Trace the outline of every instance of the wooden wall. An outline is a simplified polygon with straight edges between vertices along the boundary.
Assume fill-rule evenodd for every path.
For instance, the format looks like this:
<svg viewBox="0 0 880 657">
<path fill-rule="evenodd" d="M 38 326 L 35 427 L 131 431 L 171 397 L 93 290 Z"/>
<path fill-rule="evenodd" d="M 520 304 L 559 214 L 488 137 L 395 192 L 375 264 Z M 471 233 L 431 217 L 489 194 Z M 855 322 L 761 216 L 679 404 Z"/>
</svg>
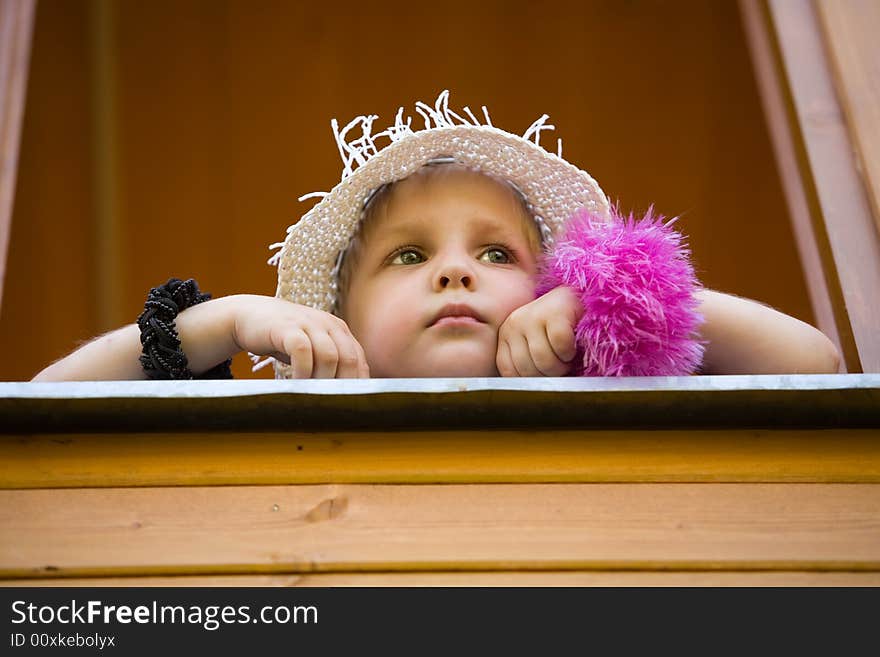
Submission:
<svg viewBox="0 0 880 657">
<path fill-rule="evenodd" d="M 0 382 L 0 586 L 350 586 L 880 586 L 880 374 L 669 377 L 624 391 L 609 390 L 602 380 L 559 380 L 537 393 L 531 382 L 504 381 L 504 388 L 478 380 L 453 390 L 446 381 L 353 381 L 315 388 L 310 382 L 238 381 L 231 385 L 191 381 L 185 399 L 174 382 L 120 382 L 112 386 L 73 382 L 58 385 L 59 396 L 48 397 L 43 388 Z"/>
<path fill-rule="evenodd" d="M 331 188 L 341 171 L 328 121 L 372 112 L 389 121 L 398 106 L 433 98 L 444 88 L 452 89 L 452 105 L 488 106 L 497 125 L 518 133 L 546 111 L 559 131 L 567 158 L 588 170 L 623 209 L 644 210 L 651 204 L 666 215 L 683 215 L 679 226 L 689 237 L 698 271 L 706 286 L 757 299 L 813 324 L 810 307 L 734 1 L 597 0 L 448 2 L 432 10 L 396 0 L 378 6 L 342 0 L 333 4 L 230 0 L 78 1 L 43 0 L 38 6 L 0 329 L 0 380 L 25 379 L 94 334 L 135 319 L 148 289 L 171 276 L 194 276 L 215 296 L 239 292 L 274 293 L 274 271 L 265 264 L 268 248 L 306 208 L 295 199 L 303 193 Z M 246 358 L 235 362 L 236 376 L 249 376 Z"/>
</svg>

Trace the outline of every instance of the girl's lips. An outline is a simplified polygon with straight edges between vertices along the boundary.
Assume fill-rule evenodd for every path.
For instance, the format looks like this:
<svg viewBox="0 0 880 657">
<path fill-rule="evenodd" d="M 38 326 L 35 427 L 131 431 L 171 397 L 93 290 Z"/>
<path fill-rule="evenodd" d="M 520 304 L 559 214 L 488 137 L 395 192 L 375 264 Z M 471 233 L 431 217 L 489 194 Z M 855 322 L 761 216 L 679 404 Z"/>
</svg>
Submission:
<svg viewBox="0 0 880 657">
<path fill-rule="evenodd" d="M 444 316 L 437 320 L 432 326 L 435 327 L 464 327 L 477 326 L 483 323 L 479 320 L 470 316 Z"/>
<path fill-rule="evenodd" d="M 445 320 L 451 320 L 447 325 L 452 325 L 467 326 L 475 323 L 479 324 L 484 323 L 483 319 L 478 312 L 467 304 L 459 303 L 449 303 L 444 306 L 440 310 L 433 318 L 428 325 L 429 327 L 440 325 Z M 461 323 L 457 322 L 461 319 Z"/>
</svg>

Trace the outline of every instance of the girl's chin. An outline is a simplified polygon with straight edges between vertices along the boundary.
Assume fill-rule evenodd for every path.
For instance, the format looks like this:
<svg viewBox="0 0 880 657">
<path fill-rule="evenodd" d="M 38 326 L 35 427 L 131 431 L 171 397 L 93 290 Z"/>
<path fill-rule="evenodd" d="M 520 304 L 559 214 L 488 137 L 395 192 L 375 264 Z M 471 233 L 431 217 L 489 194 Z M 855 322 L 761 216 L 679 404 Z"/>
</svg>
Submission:
<svg viewBox="0 0 880 657">
<path fill-rule="evenodd" d="M 486 366 L 480 367 L 466 367 L 434 368 L 413 376 L 437 378 L 447 378 L 478 377 L 482 378 L 489 377 L 495 377 L 500 376 L 494 362 L 491 367 Z"/>
<path fill-rule="evenodd" d="M 495 377 L 500 376 L 494 362 L 491 366 L 485 365 L 478 366 L 474 364 L 458 364 L 454 366 L 446 366 L 428 367 L 424 366 L 393 370 L 383 373 L 371 374 L 371 378 L 432 378 Z"/>
<path fill-rule="evenodd" d="M 493 348 L 491 359 L 486 357 L 486 348 L 478 350 L 466 349 L 445 349 L 420 359 L 416 362 L 404 363 L 398 363 L 394 368 L 377 368 L 374 377 L 412 378 L 451 378 L 474 377 L 495 377 L 499 376 L 495 361 Z M 384 369 L 387 373 L 383 374 Z"/>
</svg>

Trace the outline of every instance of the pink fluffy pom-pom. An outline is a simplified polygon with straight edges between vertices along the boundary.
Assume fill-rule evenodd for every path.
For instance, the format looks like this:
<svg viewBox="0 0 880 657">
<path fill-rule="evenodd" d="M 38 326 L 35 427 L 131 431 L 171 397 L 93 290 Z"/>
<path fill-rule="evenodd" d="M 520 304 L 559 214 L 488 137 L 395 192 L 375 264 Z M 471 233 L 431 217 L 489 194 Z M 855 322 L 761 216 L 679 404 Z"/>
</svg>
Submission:
<svg viewBox="0 0 880 657">
<path fill-rule="evenodd" d="M 670 226 L 675 220 L 664 222 L 663 216 L 653 216 L 650 208 L 645 217 L 637 222 L 632 215 L 623 218 L 613 209 L 610 223 L 595 217 L 586 210 L 580 210 L 570 220 L 566 230 L 542 265 L 537 291 L 539 296 L 561 285 L 574 288 L 585 310 L 575 330 L 582 370 L 573 373 L 585 376 L 666 376 L 689 375 L 696 371 L 703 359 L 704 345 L 695 335 L 704 318 L 695 310 L 699 303 L 693 293 L 703 288 L 696 277 L 682 236 Z"/>
</svg>

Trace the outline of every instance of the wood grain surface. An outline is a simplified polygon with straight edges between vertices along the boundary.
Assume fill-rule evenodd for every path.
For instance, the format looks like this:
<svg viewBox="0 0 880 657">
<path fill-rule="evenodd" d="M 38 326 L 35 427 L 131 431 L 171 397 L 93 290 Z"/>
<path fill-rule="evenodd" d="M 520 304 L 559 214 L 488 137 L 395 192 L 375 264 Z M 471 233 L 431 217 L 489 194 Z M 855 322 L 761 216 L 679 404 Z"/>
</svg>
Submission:
<svg viewBox="0 0 880 657">
<path fill-rule="evenodd" d="M 623 570 L 880 571 L 880 487 L 868 484 L 497 484 L 493 485 L 363 485 L 83 489 L 0 491 L 0 577 L 246 574 L 395 571 Z"/>
<path fill-rule="evenodd" d="M 424 432 L 274 433 L 57 434 L 0 436 L 0 488 L 30 488 L 309 483 L 460 483 L 533 482 L 880 482 L 880 429 L 837 430 L 828 430 L 652 431 L 428 431 Z"/>
<path fill-rule="evenodd" d="M 815 4 L 825 35 L 835 75 L 836 85 L 852 136 L 859 165 L 871 204 L 876 227 L 880 231 L 880 54 L 877 47 L 876 36 L 880 30 L 880 4 L 874 0 L 817 0 Z"/>
</svg>

